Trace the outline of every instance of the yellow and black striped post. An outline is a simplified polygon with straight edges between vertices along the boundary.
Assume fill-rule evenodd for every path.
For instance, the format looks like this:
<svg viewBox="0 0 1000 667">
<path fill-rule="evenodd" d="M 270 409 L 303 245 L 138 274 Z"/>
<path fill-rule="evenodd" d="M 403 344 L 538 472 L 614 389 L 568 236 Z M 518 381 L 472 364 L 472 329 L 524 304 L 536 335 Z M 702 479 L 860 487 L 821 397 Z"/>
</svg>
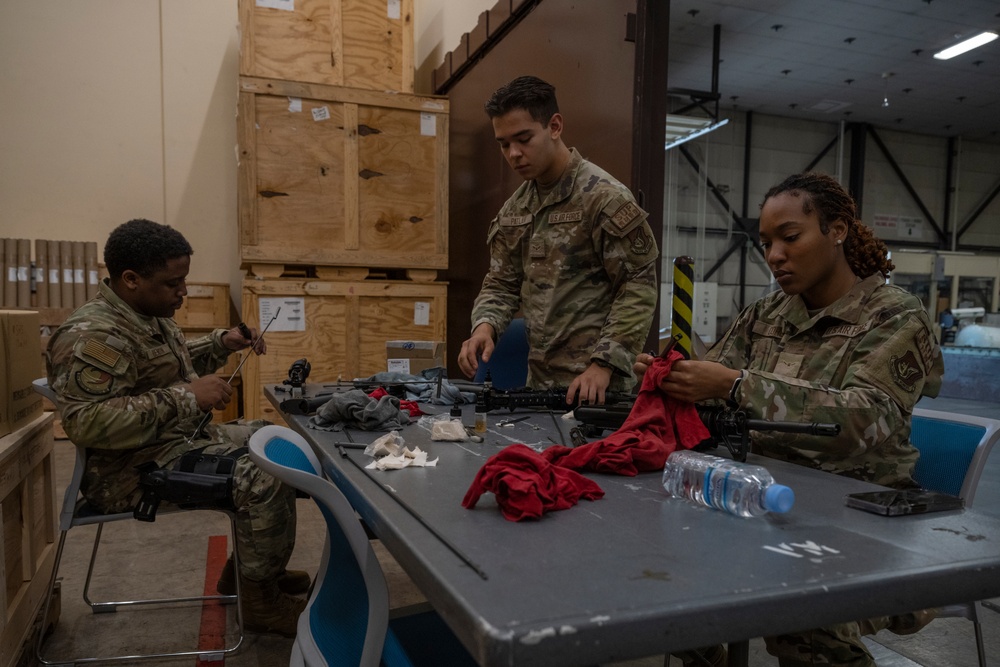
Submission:
<svg viewBox="0 0 1000 667">
<path fill-rule="evenodd" d="M 693 300 L 694 281 L 693 266 L 694 260 L 688 256 L 681 256 L 674 259 L 673 284 L 672 315 L 671 335 L 677 339 L 675 348 L 683 354 L 686 359 L 692 358 L 693 345 L 692 340 Z"/>
</svg>

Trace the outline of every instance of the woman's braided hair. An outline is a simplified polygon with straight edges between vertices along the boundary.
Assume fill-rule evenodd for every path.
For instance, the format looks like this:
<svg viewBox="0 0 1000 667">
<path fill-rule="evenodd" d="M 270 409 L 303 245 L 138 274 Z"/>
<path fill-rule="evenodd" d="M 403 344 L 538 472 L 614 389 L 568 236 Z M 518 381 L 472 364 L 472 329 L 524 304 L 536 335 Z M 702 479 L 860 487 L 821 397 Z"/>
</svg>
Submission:
<svg viewBox="0 0 1000 667">
<path fill-rule="evenodd" d="M 833 178 L 825 174 L 810 172 L 790 176 L 767 192 L 761 205 L 773 196 L 784 193 L 803 193 L 803 213 L 810 214 L 815 212 L 818 216 L 822 233 L 827 234 L 833 221 L 842 220 L 849 226 L 844 245 L 845 256 L 849 266 L 855 275 L 865 278 L 879 271 L 885 278 L 896 267 L 887 257 L 888 249 L 885 243 L 876 237 L 871 229 L 857 218 L 857 206 L 851 195 Z"/>
</svg>

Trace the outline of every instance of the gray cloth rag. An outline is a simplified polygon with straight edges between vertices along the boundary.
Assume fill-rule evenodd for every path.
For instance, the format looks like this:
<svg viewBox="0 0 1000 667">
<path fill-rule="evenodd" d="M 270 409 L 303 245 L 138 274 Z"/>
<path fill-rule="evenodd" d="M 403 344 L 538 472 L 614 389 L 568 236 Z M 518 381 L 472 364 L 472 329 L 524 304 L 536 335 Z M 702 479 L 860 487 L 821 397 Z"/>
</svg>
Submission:
<svg viewBox="0 0 1000 667">
<path fill-rule="evenodd" d="M 462 392 L 452 383 L 443 377 L 445 369 L 441 367 L 425 369 L 419 375 L 415 375 L 398 372 L 380 372 L 361 380 L 367 382 L 402 384 L 406 399 L 433 405 L 458 405 L 475 402 L 475 395 L 469 392 Z"/>
<path fill-rule="evenodd" d="M 336 394 L 326 403 L 319 408 L 314 416 L 309 419 L 308 427 L 319 430 L 332 431 L 342 431 L 345 427 L 369 431 L 386 431 L 399 429 L 410 420 L 400 409 L 398 397 L 384 396 L 377 400 L 370 397 L 362 390 L 351 390 L 346 392 Z"/>
</svg>

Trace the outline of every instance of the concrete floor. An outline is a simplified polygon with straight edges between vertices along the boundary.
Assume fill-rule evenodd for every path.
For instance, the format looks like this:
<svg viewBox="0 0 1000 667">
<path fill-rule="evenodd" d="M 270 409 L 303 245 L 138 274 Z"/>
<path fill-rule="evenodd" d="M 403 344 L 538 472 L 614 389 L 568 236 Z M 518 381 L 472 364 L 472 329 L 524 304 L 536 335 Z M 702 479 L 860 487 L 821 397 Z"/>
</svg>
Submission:
<svg viewBox="0 0 1000 667">
<path fill-rule="evenodd" d="M 211 536 L 224 536 L 230 540 L 228 519 L 224 515 L 206 512 L 159 516 L 154 524 L 127 521 L 106 526 L 91 591 L 93 598 L 120 593 L 124 582 L 141 582 L 143 593 L 156 595 L 158 590 L 185 590 L 198 595 L 206 585 L 205 566 Z M 121 651 L 127 653 L 180 646 L 197 649 L 202 618 L 197 607 L 174 610 L 122 610 L 114 614 L 93 615 L 82 601 L 81 594 L 95 529 L 88 527 L 71 530 L 60 570 L 62 582 L 61 615 L 58 625 L 46 642 L 45 655 L 55 658 Z M 918 634 L 901 638 L 885 631 L 874 637 L 871 646 L 880 667 L 974 667 L 977 663 L 971 622 L 960 618 L 937 619 Z M 314 572 L 322 551 L 325 525 L 312 501 L 298 500 L 298 542 L 289 567 Z M 271 667 L 288 664 L 292 640 L 274 636 L 248 633 L 240 652 L 224 661 L 232 667 Z M 1000 451 L 993 451 L 976 498 L 976 508 L 1000 517 Z M 413 603 L 421 597 L 384 549 L 381 556 L 390 581 L 394 606 Z M 1000 665 L 1000 614 L 986 610 L 982 620 L 989 659 Z M 74 451 L 67 441 L 56 441 L 56 462 L 59 499 L 72 470 Z M 750 647 L 750 667 L 778 664 L 764 650 L 762 640 L 752 640 Z M 983 413 L 982 406 L 943 403 L 939 401 L 920 404 L 926 407 Z M 662 655 L 639 660 L 615 663 L 615 667 L 663 667 Z M 202 665 L 192 658 L 140 663 L 147 665 Z M 228 612 L 228 639 L 233 640 L 234 613 Z M 985 413 L 1000 417 L 1000 405 L 987 406 Z M 670 665 L 679 666 L 681 662 L 672 658 Z"/>
</svg>

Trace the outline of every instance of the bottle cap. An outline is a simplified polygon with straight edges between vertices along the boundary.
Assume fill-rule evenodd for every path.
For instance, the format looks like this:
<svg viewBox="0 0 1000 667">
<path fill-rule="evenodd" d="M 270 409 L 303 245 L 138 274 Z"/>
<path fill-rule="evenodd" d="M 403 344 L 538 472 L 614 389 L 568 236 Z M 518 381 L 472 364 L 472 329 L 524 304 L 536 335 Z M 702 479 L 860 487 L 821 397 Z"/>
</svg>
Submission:
<svg viewBox="0 0 1000 667">
<path fill-rule="evenodd" d="M 456 405 L 451 408 L 450 413 L 451 418 L 461 418 L 462 414 L 462 410 L 460 406 Z"/>
<path fill-rule="evenodd" d="M 792 507 L 794 503 L 794 491 L 788 486 L 777 484 L 772 484 L 765 490 L 763 506 L 770 511 L 777 513 L 784 513 L 789 511 Z"/>
</svg>

